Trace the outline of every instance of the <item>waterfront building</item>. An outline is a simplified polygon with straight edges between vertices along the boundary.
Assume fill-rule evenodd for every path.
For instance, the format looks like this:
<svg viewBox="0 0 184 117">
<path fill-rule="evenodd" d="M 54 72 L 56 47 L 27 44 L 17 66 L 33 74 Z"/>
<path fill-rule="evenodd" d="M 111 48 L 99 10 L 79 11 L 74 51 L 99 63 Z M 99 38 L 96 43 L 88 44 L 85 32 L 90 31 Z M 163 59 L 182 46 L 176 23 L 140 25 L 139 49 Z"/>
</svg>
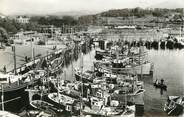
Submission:
<svg viewBox="0 0 184 117">
<path fill-rule="evenodd" d="M 32 41 L 32 44 L 37 44 L 40 40 L 45 41 L 46 37 L 44 34 L 36 32 L 37 31 L 23 31 L 25 32 L 22 31 L 20 32 L 19 32 L 11 37 L 12 40 L 14 40 L 14 43 L 17 44 L 23 44 L 24 45 L 31 44 Z"/>
</svg>

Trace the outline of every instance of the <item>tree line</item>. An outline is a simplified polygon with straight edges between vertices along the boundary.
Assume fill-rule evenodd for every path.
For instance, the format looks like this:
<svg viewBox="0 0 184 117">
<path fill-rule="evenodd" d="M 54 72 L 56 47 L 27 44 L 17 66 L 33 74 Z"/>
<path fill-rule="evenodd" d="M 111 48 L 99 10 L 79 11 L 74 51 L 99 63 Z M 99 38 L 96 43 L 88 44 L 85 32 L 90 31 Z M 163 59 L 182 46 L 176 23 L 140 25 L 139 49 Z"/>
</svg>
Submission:
<svg viewBox="0 0 184 117">
<path fill-rule="evenodd" d="M 167 15 L 167 14 L 174 13 L 180 13 L 178 14 L 183 15 L 183 8 L 170 9 L 162 8 L 157 8 L 143 9 L 139 7 L 131 9 L 126 8 L 124 9 L 115 9 L 107 11 L 101 13 L 101 16 L 106 17 L 127 17 L 132 16 L 143 17 L 147 15 L 151 15 L 155 17 L 163 17 Z"/>
</svg>

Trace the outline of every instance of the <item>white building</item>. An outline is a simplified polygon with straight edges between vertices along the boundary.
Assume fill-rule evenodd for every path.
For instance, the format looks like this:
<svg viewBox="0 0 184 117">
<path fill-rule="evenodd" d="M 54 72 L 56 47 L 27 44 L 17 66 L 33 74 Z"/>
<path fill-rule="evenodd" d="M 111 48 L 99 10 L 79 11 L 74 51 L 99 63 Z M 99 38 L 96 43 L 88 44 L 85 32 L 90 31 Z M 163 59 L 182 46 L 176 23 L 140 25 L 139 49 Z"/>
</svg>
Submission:
<svg viewBox="0 0 184 117">
<path fill-rule="evenodd" d="M 43 34 L 39 33 L 38 33 L 35 31 L 27 31 L 23 32 L 19 32 L 10 38 L 15 41 L 13 42 L 16 44 L 30 45 L 28 44 L 39 44 L 37 43 L 41 40 L 45 41 L 43 40 L 46 38 Z"/>
<path fill-rule="evenodd" d="M 25 16 L 19 16 L 15 19 L 20 23 L 29 23 L 30 18 L 29 18 Z"/>
</svg>

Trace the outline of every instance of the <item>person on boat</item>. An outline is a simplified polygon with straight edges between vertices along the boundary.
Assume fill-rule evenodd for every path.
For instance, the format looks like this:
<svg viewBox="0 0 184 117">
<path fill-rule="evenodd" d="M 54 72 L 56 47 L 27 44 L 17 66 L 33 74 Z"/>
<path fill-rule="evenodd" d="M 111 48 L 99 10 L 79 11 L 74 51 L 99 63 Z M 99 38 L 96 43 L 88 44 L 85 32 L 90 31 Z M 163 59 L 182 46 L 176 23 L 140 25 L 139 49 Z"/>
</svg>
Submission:
<svg viewBox="0 0 184 117">
<path fill-rule="evenodd" d="M 9 79 L 9 84 L 11 84 L 11 81 L 9 77 L 8 81 Z"/>
<path fill-rule="evenodd" d="M 162 89 L 163 87 L 166 91 L 167 87 L 164 83 L 164 79 L 161 79 L 161 83 L 160 84 Z"/>
<path fill-rule="evenodd" d="M 6 74 L 6 66 L 4 65 L 3 69 L 5 74 Z"/>
<path fill-rule="evenodd" d="M 165 84 L 164 83 L 164 80 L 162 78 L 161 80 L 161 85 Z"/>
<path fill-rule="evenodd" d="M 25 56 L 25 62 L 28 63 L 28 58 L 29 57 Z"/>
<path fill-rule="evenodd" d="M 156 85 L 158 85 L 159 84 L 158 79 L 156 79 L 155 84 Z"/>
</svg>

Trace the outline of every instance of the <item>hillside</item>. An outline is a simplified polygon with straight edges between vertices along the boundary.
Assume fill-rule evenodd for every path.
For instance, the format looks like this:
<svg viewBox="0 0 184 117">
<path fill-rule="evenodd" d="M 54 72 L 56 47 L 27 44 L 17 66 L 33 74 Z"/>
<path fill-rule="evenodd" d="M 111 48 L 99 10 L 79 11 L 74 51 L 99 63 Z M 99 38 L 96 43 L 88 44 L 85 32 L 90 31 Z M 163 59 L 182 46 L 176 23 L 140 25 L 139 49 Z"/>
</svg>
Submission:
<svg viewBox="0 0 184 117">
<path fill-rule="evenodd" d="M 155 17 L 162 17 L 173 13 L 177 13 L 181 14 L 183 13 L 183 9 L 181 8 L 172 9 L 160 8 L 156 8 L 144 9 L 137 7 L 138 8 L 130 9 L 117 9 L 106 11 L 99 14 L 103 17 L 126 17 L 133 16 L 140 17 L 144 17 L 148 15 L 150 16 L 151 15 Z"/>
</svg>

